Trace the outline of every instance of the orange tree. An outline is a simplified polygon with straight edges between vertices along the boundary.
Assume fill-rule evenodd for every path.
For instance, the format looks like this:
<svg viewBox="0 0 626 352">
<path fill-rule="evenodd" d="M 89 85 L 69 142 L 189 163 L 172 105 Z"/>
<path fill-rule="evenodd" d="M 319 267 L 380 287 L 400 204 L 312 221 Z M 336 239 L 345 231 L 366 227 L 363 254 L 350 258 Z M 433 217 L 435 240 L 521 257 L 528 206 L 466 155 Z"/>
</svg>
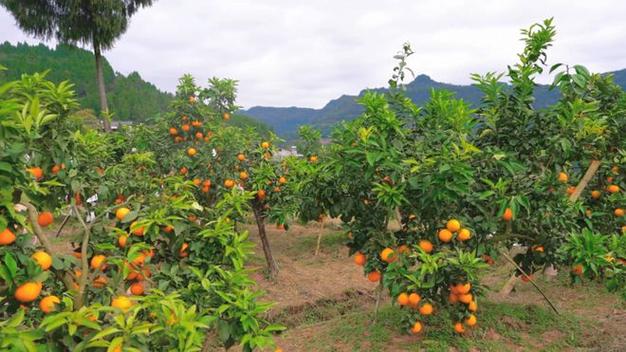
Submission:
<svg viewBox="0 0 626 352">
<path fill-rule="evenodd" d="M 484 76 L 473 75 L 477 85 L 486 94 L 477 115 L 482 124 L 477 132 L 476 145 L 482 149 L 498 149 L 505 156 L 524 167 L 503 183 L 500 214 L 509 213 L 511 221 L 500 226 L 497 230 L 507 244 L 522 244 L 526 251 L 516 256 L 516 261 L 526 272 L 531 273 L 545 266 L 559 263 L 558 251 L 569 233 L 588 226 L 610 232 L 617 230 L 620 220 L 618 208 L 623 199 L 619 191 L 619 165 L 620 129 L 624 128 L 623 114 L 623 93 L 609 78 L 590 74 L 583 66 L 575 66 L 555 75 L 554 87 L 561 91 L 561 100 L 546 109 L 534 109 L 535 77 L 546 69 L 547 51 L 555 34 L 551 19 L 523 31 L 526 46 L 520 57 L 520 63 L 509 67 L 507 77 L 511 82 L 510 90 L 497 82 L 503 76 L 491 73 Z M 559 64 L 552 67 L 551 71 L 560 68 Z M 617 174 L 608 177 L 607 172 Z"/>
<path fill-rule="evenodd" d="M 195 186 L 178 175 L 164 176 L 152 153 L 129 145 L 128 141 L 144 141 L 143 146 L 156 144 L 144 142 L 158 135 L 153 129 L 143 127 L 120 134 L 102 135 L 94 131 L 82 130 L 72 111 L 77 107 L 68 83 L 55 85 L 45 80 L 42 75 L 31 75 L 5 85 L 0 90 L 0 129 L 2 148 L 0 156 L 0 180 L 2 187 L 0 214 L 0 279 L 0 314 L 5 322 L 0 327 L 1 349 L 18 350 L 33 350 L 37 344 L 46 344 L 51 348 L 75 350 L 102 349 L 117 351 L 128 348 L 168 349 L 186 351 L 210 348 L 211 339 L 205 338 L 209 331 L 216 330 L 223 346 L 227 348 L 241 342 L 244 351 L 271 344 L 270 332 L 280 329 L 258 318 L 269 306 L 257 302 L 258 293 L 249 290 L 252 283 L 242 265 L 250 249 L 245 233 L 236 232 L 231 217 L 240 216 L 239 205 L 252 195 L 235 191 L 226 194 L 209 209 L 201 206 L 195 198 Z M 77 227 L 78 245 L 72 256 L 53 248 L 47 228 L 62 211 L 71 214 Z"/>
<path fill-rule="evenodd" d="M 190 76 L 184 76 L 180 81 L 172 111 L 165 120 L 171 137 L 159 146 L 163 150 L 159 164 L 164 166 L 164 172 L 178 173 L 196 186 L 196 192 L 200 205 L 211 207 L 226 195 L 236 189 L 249 196 L 246 201 L 238 203 L 239 215 L 232 220 L 244 221 L 244 210 L 251 209 L 257 225 L 270 276 L 275 276 L 279 270 L 272 254 L 265 226 L 267 222 L 276 223 L 278 227 L 288 229 L 287 220 L 292 212 L 294 195 L 289 178 L 287 165 L 276 157 L 276 138 L 272 135 L 263 141 L 253 129 L 245 129 L 227 125 L 231 112 L 237 107 L 234 105 L 236 81 L 211 79 L 208 88 L 198 87 Z M 164 150 L 174 151 L 168 153 Z"/>
<path fill-rule="evenodd" d="M 425 319 L 437 309 L 449 315 L 458 333 L 476 324 L 477 295 L 481 292 L 476 272 L 484 265 L 477 255 L 490 262 L 497 251 L 521 244 L 524 251 L 514 258 L 525 273 L 531 274 L 543 267 L 560 262 L 559 250 L 570 232 L 577 232 L 584 225 L 579 220 L 580 203 L 567 197 L 568 180 L 581 179 L 591 160 L 605 154 L 607 140 L 615 138 L 616 127 L 620 126 L 618 110 L 612 108 L 613 121 L 605 125 L 605 111 L 592 108 L 596 102 L 584 102 L 565 93 L 557 105 L 538 110 L 533 107 L 534 78 L 544 70 L 547 51 L 555 32 L 550 19 L 523 31 L 525 47 L 520 56 L 520 63 L 509 67 L 507 74 L 511 86 L 498 83 L 502 75 L 473 76 L 485 96 L 479 110 L 473 110 L 464 102 L 443 91 L 432 91 L 430 100 L 421 108 L 416 107 L 402 92 L 401 82 L 406 70 L 405 57 L 413 53 L 407 45 L 397 57 L 401 60 L 391 80 L 389 94 L 368 93 L 359 100 L 366 111 L 354 121 L 340 125 L 334 132 L 332 142 L 308 194 L 318 193 L 320 208 L 344 220 L 349 236 L 348 245 L 358 265 L 363 265 L 369 280 L 382 283 L 401 306 L 407 307 L 405 318 L 413 333 L 419 332 Z M 619 100 L 619 95 L 614 98 L 598 93 L 609 101 Z"/>
</svg>

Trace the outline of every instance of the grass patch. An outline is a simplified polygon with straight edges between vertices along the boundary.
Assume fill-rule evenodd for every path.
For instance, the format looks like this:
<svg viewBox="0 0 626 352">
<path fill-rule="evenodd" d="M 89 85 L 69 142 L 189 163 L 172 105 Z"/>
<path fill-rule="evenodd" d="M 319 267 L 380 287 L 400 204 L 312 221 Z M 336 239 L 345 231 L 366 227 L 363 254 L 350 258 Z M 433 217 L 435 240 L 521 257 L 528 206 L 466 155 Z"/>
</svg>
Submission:
<svg viewBox="0 0 626 352">
<path fill-rule="evenodd" d="M 346 237 L 345 233 L 340 231 L 338 232 L 332 232 L 324 231 L 320 245 L 320 250 L 325 253 L 337 254 L 345 247 Z M 288 250 L 288 254 L 291 256 L 297 256 L 305 254 L 313 254 L 317 245 L 317 235 L 315 236 L 307 236 L 299 237 L 293 245 Z"/>
<path fill-rule="evenodd" d="M 558 351 L 570 348 L 589 347 L 590 341 L 584 341 L 580 338 L 583 329 L 593 329 L 591 324 L 571 315 L 558 315 L 542 307 L 531 305 L 521 305 L 506 303 L 492 303 L 483 301 L 478 315 L 479 325 L 464 336 L 460 336 L 453 332 L 452 324 L 445 314 L 435 315 L 424 321 L 424 330 L 420 336 L 406 336 L 406 323 L 402 321 L 403 313 L 399 308 L 388 305 L 381 308 L 375 323 L 373 311 L 352 311 L 334 318 L 323 325 L 304 349 L 312 351 L 335 351 L 337 346 L 346 346 L 355 351 L 436 351 L 448 351 L 453 348 L 459 351 L 469 351 L 477 349 L 484 351 L 500 351 L 514 348 L 528 350 Z"/>
<path fill-rule="evenodd" d="M 356 290 L 345 292 L 343 296 L 336 299 L 325 299 L 317 301 L 313 303 L 294 307 L 289 307 L 281 311 L 272 317 L 271 321 L 291 328 L 303 325 L 307 325 L 314 324 L 326 321 L 363 309 L 363 306 L 371 303 L 372 298 Z"/>
</svg>

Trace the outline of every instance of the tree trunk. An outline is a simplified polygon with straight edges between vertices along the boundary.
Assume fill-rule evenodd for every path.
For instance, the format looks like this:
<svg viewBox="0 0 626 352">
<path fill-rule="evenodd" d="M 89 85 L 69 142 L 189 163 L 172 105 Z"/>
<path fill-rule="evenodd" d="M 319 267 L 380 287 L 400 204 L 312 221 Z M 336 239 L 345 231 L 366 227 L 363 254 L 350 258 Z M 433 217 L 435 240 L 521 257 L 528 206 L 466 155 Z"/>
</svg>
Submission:
<svg viewBox="0 0 626 352">
<path fill-rule="evenodd" d="M 317 257 L 320 251 L 321 240 L 322 238 L 324 227 L 324 219 L 321 219 L 320 224 L 320 228 L 317 240 L 316 249 L 314 255 Z"/>
<path fill-rule="evenodd" d="M 108 105 L 107 101 L 105 85 L 103 72 L 102 61 L 101 49 L 97 41 L 94 41 L 94 51 L 96 67 L 96 80 L 98 88 L 100 103 L 101 111 L 101 115 L 103 119 L 103 123 L 105 131 L 110 131 L 111 129 L 108 113 Z"/>
<path fill-rule="evenodd" d="M 270 279 L 274 279 L 277 275 L 279 270 L 275 261 L 272 254 L 270 246 L 265 229 L 265 219 L 261 212 L 262 211 L 255 206 L 253 206 L 254 213 L 259 232 L 259 236 L 261 240 L 264 253 L 268 268 L 268 271 Z"/>
</svg>

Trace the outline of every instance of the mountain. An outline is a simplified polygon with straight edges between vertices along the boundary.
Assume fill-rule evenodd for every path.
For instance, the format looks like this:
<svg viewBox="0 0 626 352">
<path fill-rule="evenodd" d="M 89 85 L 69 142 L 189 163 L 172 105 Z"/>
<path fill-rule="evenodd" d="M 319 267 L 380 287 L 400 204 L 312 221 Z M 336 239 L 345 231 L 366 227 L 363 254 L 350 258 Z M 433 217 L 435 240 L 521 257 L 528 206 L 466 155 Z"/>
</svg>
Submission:
<svg viewBox="0 0 626 352">
<path fill-rule="evenodd" d="M 21 78 L 21 74 L 49 71 L 47 78 L 54 82 L 68 80 L 72 82 L 82 107 L 99 112 L 99 99 L 95 76 L 95 65 L 93 54 L 89 51 L 72 46 L 59 44 L 54 49 L 42 44 L 32 46 L 25 43 L 19 43 L 15 46 L 8 42 L 0 44 L 0 63 L 9 69 L 0 73 L 0 83 Z M 126 76 L 113 70 L 109 62 L 104 58 L 103 63 L 103 70 L 107 91 L 108 102 L 110 111 L 114 112 L 113 120 L 142 121 L 166 111 L 173 96 L 166 92 L 161 91 L 154 85 L 142 79 L 138 72 L 133 72 Z"/>
<path fill-rule="evenodd" d="M 323 108 L 319 109 L 292 107 L 253 107 L 242 112 L 272 126 L 278 134 L 288 139 L 294 138 L 297 133 L 297 127 L 303 124 L 308 124 L 319 129 L 327 136 L 334 125 L 341 120 L 350 120 L 356 118 L 364 109 L 355 101 L 368 90 L 362 90 L 358 96 L 344 95 L 327 103 Z M 475 106 L 479 105 L 482 94 L 476 87 L 469 85 L 457 85 L 438 82 L 423 74 L 418 76 L 406 86 L 406 93 L 417 105 L 421 105 L 429 99 L 431 89 L 445 89 L 455 93 L 456 97 L 464 100 Z M 535 91 L 536 107 L 544 107 L 558 101 L 558 91 L 552 90 L 546 85 L 538 85 Z M 609 73 L 613 75 L 615 83 L 626 89 L 626 69 Z M 379 88 L 375 91 L 385 92 L 385 88 Z"/>
</svg>

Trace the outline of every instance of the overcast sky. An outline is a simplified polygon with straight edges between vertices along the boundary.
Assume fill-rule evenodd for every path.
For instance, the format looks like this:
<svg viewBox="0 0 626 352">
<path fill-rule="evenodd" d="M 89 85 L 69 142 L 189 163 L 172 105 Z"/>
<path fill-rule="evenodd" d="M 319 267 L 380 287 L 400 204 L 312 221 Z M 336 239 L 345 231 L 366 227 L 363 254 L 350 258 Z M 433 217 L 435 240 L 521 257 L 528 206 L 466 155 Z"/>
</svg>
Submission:
<svg viewBox="0 0 626 352">
<path fill-rule="evenodd" d="M 136 71 L 163 90 L 174 91 L 178 77 L 185 73 L 191 73 L 203 84 L 212 76 L 239 79 L 239 104 L 248 107 L 256 105 L 275 106 L 296 106 L 320 108 L 330 100 L 344 94 L 357 94 L 362 88 L 384 86 L 394 65 L 393 55 L 406 40 L 412 44 L 416 52 L 409 62 L 416 73 L 424 73 L 439 81 L 462 84 L 469 84 L 469 74 L 474 72 L 501 71 L 515 59 L 522 46 L 519 40 L 519 29 L 548 17 L 554 17 L 557 28 L 557 39 L 549 55 L 550 62 L 582 63 L 594 71 L 601 72 L 626 68 L 626 1 L 519 0 L 480 0 L 476 1 L 378 0 L 222 0 L 159 0 L 133 17 L 129 29 L 106 55 L 114 69 L 125 74 Z M 39 42 L 22 34 L 7 11 L 0 7 L 0 40 Z"/>
</svg>

